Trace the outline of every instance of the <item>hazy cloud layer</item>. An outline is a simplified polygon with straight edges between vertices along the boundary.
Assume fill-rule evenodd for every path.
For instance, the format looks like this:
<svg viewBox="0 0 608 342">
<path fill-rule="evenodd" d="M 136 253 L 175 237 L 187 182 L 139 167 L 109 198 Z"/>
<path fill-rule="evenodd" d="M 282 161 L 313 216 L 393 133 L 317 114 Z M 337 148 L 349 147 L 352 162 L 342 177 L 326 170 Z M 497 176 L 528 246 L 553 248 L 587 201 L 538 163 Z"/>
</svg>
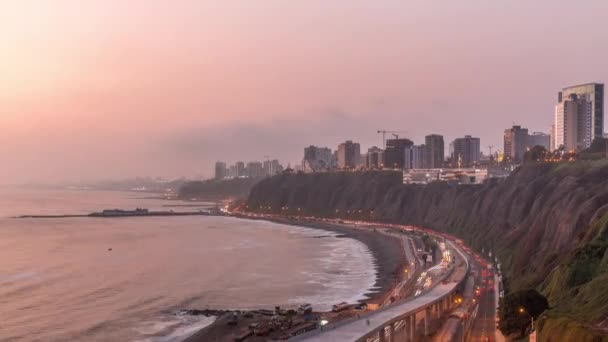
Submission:
<svg viewBox="0 0 608 342">
<path fill-rule="evenodd" d="M 602 0 L 573 3 L 549 0 L 529 1 L 385 1 L 319 0 L 308 1 L 104 0 L 25 0 L 3 2 L 0 6 L 0 56 L 0 95 L 0 183 L 47 180 L 110 178 L 144 175 L 173 177 L 201 175 L 210 177 L 215 160 L 255 160 L 270 154 L 286 162 L 300 162 L 303 146 L 315 144 L 333 147 L 347 138 L 361 142 L 363 149 L 382 143 L 376 129 L 408 130 L 408 136 L 419 143 L 427 132 L 443 134 L 447 142 L 466 133 L 480 136 L 483 146 L 502 146 L 502 132 L 514 122 L 533 130 L 549 131 L 558 89 L 571 84 L 608 80 L 608 29 L 605 24 L 608 2 Z"/>
</svg>

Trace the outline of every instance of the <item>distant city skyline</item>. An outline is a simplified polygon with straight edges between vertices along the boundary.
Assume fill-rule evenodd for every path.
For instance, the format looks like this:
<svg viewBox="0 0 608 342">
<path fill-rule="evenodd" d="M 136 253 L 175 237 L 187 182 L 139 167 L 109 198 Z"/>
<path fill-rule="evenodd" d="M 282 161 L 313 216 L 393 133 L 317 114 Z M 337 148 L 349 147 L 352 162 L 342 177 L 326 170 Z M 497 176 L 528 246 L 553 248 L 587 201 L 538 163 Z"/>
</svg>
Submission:
<svg viewBox="0 0 608 342">
<path fill-rule="evenodd" d="M 379 130 L 408 131 L 399 135 L 422 145 L 427 134 L 442 134 L 446 146 L 456 138 L 469 134 L 480 139 L 482 153 L 487 154 L 488 146 L 502 146 L 504 131 L 514 124 L 548 134 L 555 117 L 556 93 L 565 87 L 592 82 L 607 83 L 608 45 L 608 31 L 602 18 L 608 11 L 608 1 L 591 0 L 575 5 L 547 0 L 520 2 L 406 2 L 389 0 L 373 2 L 331 1 L 288 2 L 279 0 L 222 2 L 207 0 L 158 1 L 74 0 L 9 1 L 0 5 L 0 32 L 2 55 L 0 93 L 0 184 L 45 181 L 112 179 L 151 175 L 172 178 L 200 175 L 211 179 L 216 160 L 262 160 L 268 155 L 292 166 L 301 163 L 302 149 L 310 144 L 334 148 L 349 139 L 360 143 L 362 152 L 373 146 L 383 147 Z"/>
</svg>

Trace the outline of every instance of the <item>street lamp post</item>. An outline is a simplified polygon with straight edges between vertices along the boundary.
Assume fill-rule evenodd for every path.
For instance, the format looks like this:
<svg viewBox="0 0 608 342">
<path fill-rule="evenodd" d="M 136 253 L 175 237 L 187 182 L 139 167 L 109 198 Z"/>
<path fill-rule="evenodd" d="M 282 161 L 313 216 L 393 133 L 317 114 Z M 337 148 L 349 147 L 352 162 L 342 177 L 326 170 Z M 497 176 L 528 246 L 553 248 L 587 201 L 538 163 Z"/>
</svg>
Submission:
<svg viewBox="0 0 608 342">
<path fill-rule="evenodd" d="M 527 311 L 524 307 L 520 307 L 519 310 L 520 314 L 524 314 L 524 313 L 528 315 L 531 319 L 531 328 L 530 333 L 531 331 L 531 334 L 534 329 L 534 317 L 530 314 Z"/>
</svg>

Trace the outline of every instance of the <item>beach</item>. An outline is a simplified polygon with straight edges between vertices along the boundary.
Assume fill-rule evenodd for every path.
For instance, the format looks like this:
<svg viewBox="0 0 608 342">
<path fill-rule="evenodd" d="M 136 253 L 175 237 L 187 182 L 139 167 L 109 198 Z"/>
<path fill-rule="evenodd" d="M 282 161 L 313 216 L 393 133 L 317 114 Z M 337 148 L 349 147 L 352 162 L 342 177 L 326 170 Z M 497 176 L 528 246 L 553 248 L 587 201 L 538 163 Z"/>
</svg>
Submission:
<svg viewBox="0 0 608 342">
<path fill-rule="evenodd" d="M 364 303 L 377 302 L 383 302 L 391 292 L 393 288 L 402 278 L 402 270 L 407 263 L 401 241 L 395 237 L 387 235 L 368 227 L 359 227 L 348 225 L 317 221 L 301 220 L 296 220 L 285 218 L 274 218 L 268 221 L 289 225 L 319 229 L 319 238 L 323 238 L 323 231 L 337 233 L 340 237 L 354 239 L 366 245 L 372 253 L 375 262 L 376 272 L 376 282 L 373 290 L 365 294 L 368 298 Z M 256 324 L 260 317 L 248 313 L 247 317 L 239 312 L 239 320 L 233 325 L 229 324 L 234 313 L 226 313 L 213 323 L 188 338 L 183 342 L 224 341 L 233 341 L 245 332 L 250 324 Z M 334 322 L 357 314 L 353 312 L 345 313 L 317 312 L 313 314 L 328 317 Z M 246 341 L 266 341 L 268 336 L 254 336 L 247 337 Z M 248 220 L 252 217 L 243 217 Z"/>
</svg>

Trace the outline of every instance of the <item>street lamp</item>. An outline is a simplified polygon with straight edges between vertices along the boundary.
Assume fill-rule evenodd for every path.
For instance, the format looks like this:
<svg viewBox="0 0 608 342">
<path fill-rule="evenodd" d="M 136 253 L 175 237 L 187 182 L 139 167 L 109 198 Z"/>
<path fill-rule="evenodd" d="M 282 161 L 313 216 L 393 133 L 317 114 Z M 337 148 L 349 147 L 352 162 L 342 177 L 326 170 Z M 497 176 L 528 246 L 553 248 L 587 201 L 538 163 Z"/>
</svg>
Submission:
<svg viewBox="0 0 608 342">
<path fill-rule="evenodd" d="M 531 333 L 534 329 L 534 319 L 532 315 L 528 313 L 526 309 L 524 307 L 520 307 L 519 309 L 519 313 L 522 314 L 527 314 L 531 319 L 531 329 L 530 331 Z"/>
</svg>

